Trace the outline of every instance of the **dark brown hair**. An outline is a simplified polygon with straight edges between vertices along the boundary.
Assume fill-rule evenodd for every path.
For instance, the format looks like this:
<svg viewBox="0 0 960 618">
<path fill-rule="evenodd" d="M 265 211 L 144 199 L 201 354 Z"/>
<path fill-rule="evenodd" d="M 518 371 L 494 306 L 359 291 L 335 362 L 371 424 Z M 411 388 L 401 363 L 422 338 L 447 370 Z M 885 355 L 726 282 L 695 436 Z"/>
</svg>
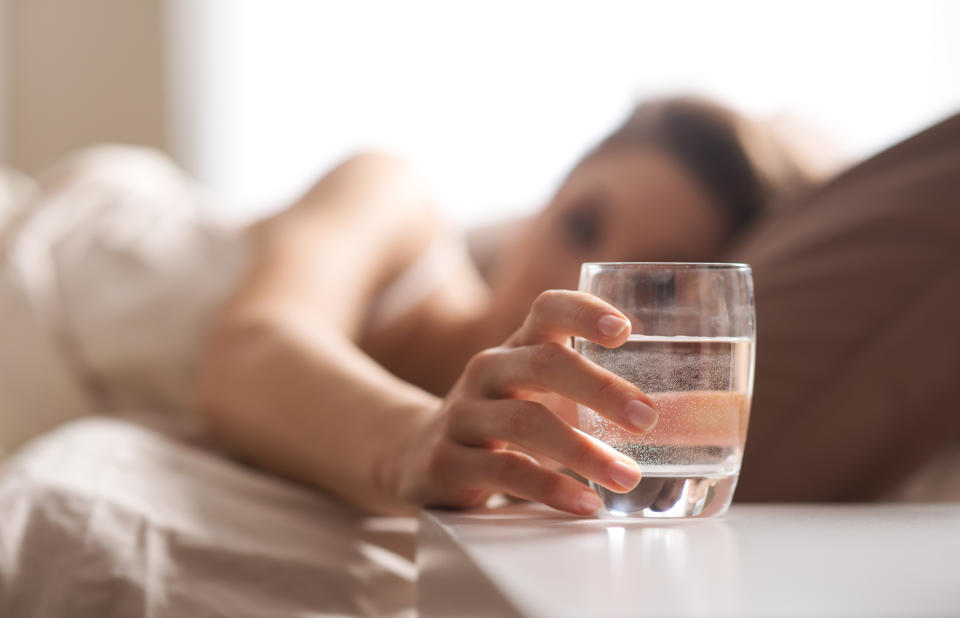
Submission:
<svg viewBox="0 0 960 618">
<path fill-rule="evenodd" d="M 633 110 L 624 123 L 603 140 L 588 154 L 587 158 L 616 149 L 648 145 L 662 150 L 679 162 L 698 182 L 723 211 L 731 226 L 731 235 L 739 232 L 774 200 L 799 191 L 813 182 L 770 133 L 729 108 L 700 97 L 673 97 L 641 103 Z"/>
</svg>

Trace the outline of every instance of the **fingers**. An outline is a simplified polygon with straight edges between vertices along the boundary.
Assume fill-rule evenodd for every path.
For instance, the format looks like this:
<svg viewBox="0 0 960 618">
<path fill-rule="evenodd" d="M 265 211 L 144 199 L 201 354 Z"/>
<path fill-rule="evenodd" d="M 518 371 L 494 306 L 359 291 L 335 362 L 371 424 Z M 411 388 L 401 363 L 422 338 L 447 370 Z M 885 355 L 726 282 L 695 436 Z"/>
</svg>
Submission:
<svg viewBox="0 0 960 618">
<path fill-rule="evenodd" d="M 458 465 L 463 472 L 462 482 L 476 487 L 508 494 L 516 497 L 539 502 L 560 510 L 579 515 L 587 515 L 597 512 L 603 505 L 597 494 L 570 477 L 544 467 L 530 456 L 514 451 L 481 449 L 458 445 L 449 447 L 455 449 L 451 456 L 458 461 Z"/>
<path fill-rule="evenodd" d="M 450 434 L 453 439 L 464 445 L 487 446 L 491 440 L 509 443 L 546 456 L 566 466 L 582 476 L 617 492 L 633 490 L 641 479 L 640 469 L 632 460 L 572 427 L 541 404 L 522 400 L 502 400 L 484 404 L 483 411 L 468 410 L 451 413 Z"/>
<path fill-rule="evenodd" d="M 633 462 L 583 434 L 539 404 L 517 398 L 531 392 L 548 392 L 585 405 L 635 434 L 649 431 L 658 421 L 652 400 L 634 385 L 580 356 L 566 345 L 570 337 L 580 337 L 610 348 L 624 344 L 631 332 L 629 319 L 614 307 L 591 294 L 569 291 L 546 291 L 538 297 L 522 327 L 502 347 L 487 350 L 471 358 L 455 389 L 456 396 L 450 400 L 444 441 L 431 456 L 427 485 L 440 491 L 438 501 L 450 503 L 469 503 L 485 491 L 499 491 L 539 502 L 576 514 L 591 514 L 603 506 L 598 496 L 577 481 L 543 466 L 527 454 L 500 448 L 506 442 L 558 461 L 587 478 L 614 491 L 630 491 L 640 480 L 639 468 Z"/>
<path fill-rule="evenodd" d="M 570 336 L 581 337 L 608 347 L 616 347 L 625 342 L 630 333 L 630 323 L 627 317 L 611 305 L 596 297 L 587 293 L 563 290 L 549 290 L 540 294 L 534 302 L 530 312 L 521 328 L 508 340 L 507 345 L 514 346 L 522 346 L 550 341 L 565 342 Z"/>
<path fill-rule="evenodd" d="M 652 399 L 630 382 L 591 362 L 568 347 L 554 342 L 515 348 L 499 348 L 488 350 L 473 359 L 467 369 L 469 386 L 476 396 L 493 398 L 512 397 L 524 391 L 543 391 L 554 392 L 587 406 L 633 433 L 644 433 L 653 428 L 658 418 Z"/>
</svg>

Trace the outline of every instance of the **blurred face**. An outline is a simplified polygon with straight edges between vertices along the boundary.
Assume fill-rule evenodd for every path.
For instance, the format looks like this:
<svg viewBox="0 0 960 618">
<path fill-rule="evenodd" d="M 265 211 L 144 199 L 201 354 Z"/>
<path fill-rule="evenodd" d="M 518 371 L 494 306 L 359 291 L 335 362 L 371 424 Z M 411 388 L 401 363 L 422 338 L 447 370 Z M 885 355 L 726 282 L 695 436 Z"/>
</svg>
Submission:
<svg viewBox="0 0 960 618">
<path fill-rule="evenodd" d="M 549 203 L 513 240 L 501 257 L 492 281 L 495 310 L 504 328 L 511 330 L 519 325 L 537 294 L 546 289 L 576 289 L 582 261 L 709 261 L 717 253 L 728 232 L 728 227 L 718 207 L 699 187 L 692 176 L 668 155 L 653 148 L 638 147 L 598 153 L 574 169 Z"/>
</svg>

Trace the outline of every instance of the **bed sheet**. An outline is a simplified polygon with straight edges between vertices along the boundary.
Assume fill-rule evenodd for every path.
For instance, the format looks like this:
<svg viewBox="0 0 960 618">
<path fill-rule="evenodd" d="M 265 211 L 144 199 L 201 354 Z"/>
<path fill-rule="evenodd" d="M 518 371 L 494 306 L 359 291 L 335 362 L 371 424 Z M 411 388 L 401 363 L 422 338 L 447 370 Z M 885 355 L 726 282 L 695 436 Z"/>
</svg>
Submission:
<svg viewBox="0 0 960 618">
<path fill-rule="evenodd" d="M 62 616 L 82 618 L 195 616 L 270 617 L 345 616 L 413 616 L 415 610 L 414 519 L 364 516 L 319 492 L 274 478 L 199 447 L 180 442 L 139 425 L 118 419 L 88 418 L 68 424 L 28 444 L 0 467 L 0 615 L 24 618 Z"/>
</svg>

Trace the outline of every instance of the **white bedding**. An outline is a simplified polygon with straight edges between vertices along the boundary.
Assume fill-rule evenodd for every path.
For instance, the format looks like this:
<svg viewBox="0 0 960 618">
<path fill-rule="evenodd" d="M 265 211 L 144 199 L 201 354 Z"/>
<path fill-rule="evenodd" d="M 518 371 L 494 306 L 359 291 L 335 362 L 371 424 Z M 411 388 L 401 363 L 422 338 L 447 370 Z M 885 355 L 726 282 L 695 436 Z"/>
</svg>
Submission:
<svg viewBox="0 0 960 618">
<path fill-rule="evenodd" d="M 69 616 L 78 618 L 222 616 L 226 617 L 413 616 L 415 602 L 414 519 L 365 517 L 320 494 L 277 479 L 125 421 L 94 418 L 75 421 L 31 443 L 0 467 L 0 615 L 22 618 Z"/>
<path fill-rule="evenodd" d="M 35 190 L 7 205 L 8 220 L 0 226 L 0 456 L 33 437 L 64 422 L 93 413 L 153 412 L 186 432 L 195 431 L 190 401 L 194 372 L 207 323 L 243 271 L 248 248 L 244 235 L 212 218 L 203 193 L 163 155 L 144 149 L 105 146 L 80 152 L 41 177 Z"/>
<path fill-rule="evenodd" d="M 189 405 L 198 351 L 211 315 L 242 272 L 248 247 L 241 233 L 210 218 L 202 193 L 168 160 L 154 152 L 134 148 L 100 147 L 76 155 L 39 179 L 35 191 L 5 191 L 0 232 L 0 454 L 16 452 L 0 469 L 0 617 L 83 617 L 403 615 L 413 610 L 412 520 L 366 519 L 334 500 L 246 468 L 185 441 L 203 437 L 202 424 Z M 162 435 L 121 419 L 137 418 L 163 430 Z M 93 414 L 111 414 L 115 419 L 89 418 Z"/>
</svg>

